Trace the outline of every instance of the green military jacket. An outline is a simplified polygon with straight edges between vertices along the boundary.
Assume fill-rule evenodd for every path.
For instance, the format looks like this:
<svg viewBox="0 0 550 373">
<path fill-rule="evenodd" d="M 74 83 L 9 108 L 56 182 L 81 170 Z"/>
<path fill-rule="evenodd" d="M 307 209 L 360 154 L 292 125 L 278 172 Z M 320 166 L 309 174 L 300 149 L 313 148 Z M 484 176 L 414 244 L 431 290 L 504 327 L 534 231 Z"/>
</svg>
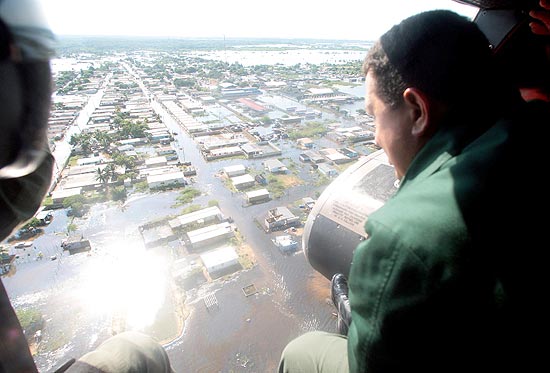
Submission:
<svg viewBox="0 0 550 373">
<path fill-rule="evenodd" d="M 533 102 L 508 119 L 503 119 L 487 130 L 481 130 L 475 123 L 469 127 L 459 126 L 439 131 L 416 156 L 403 179 L 399 190 L 383 207 L 369 216 L 365 226 L 369 238 L 355 250 L 349 279 L 352 320 L 348 336 L 348 355 L 350 372 L 403 372 L 496 371 L 501 368 L 524 367 L 536 356 L 533 335 L 541 330 L 538 312 L 542 279 L 535 269 L 542 256 L 542 246 L 537 243 L 535 227 L 543 225 L 535 219 L 525 219 L 536 200 L 540 200 L 535 183 L 538 163 L 531 153 L 541 152 L 543 148 L 532 149 L 526 142 L 536 130 L 546 133 L 550 120 L 548 105 Z"/>
</svg>

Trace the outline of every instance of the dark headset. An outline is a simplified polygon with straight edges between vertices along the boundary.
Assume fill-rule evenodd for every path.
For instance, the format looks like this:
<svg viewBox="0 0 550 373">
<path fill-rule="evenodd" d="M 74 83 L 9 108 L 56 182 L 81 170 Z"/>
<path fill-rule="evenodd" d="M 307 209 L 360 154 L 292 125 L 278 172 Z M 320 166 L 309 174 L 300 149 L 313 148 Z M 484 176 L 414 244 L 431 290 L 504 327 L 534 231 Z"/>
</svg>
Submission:
<svg viewBox="0 0 550 373">
<path fill-rule="evenodd" d="M 21 224 L 33 216 L 39 207 L 45 194 L 51 185 L 54 161 L 48 145 L 47 130 L 51 103 L 52 81 L 49 61 L 52 49 L 49 41 L 53 40 L 53 34 L 48 30 L 30 25 L 11 25 L 0 15 L 0 240 L 4 239 Z M 14 10 L 27 13 L 27 9 L 14 2 L 9 11 Z M 6 4 L 0 0 L 0 5 Z"/>
</svg>

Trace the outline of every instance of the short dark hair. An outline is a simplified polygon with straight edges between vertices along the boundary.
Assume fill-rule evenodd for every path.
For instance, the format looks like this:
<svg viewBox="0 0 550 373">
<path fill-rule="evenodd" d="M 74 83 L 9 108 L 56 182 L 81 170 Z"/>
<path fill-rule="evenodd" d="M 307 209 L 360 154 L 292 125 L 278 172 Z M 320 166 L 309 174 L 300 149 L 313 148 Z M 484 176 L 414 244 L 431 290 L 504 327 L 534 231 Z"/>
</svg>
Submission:
<svg viewBox="0 0 550 373">
<path fill-rule="evenodd" d="M 489 82 L 495 81 L 492 77 L 495 73 L 491 51 L 487 39 L 474 22 L 453 12 L 445 10 L 437 10 L 420 13 L 404 20 L 390 29 L 371 47 L 364 61 L 362 69 L 365 75 L 370 71 L 376 78 L 379 97 L 388 105 L 395 107 L 402 102 L 402 93 L 408 87 L 416 87 L 432 98 L 450 104 L 470 98 L 474 95 L 480 97 L 481 92 L 489 88 Z"/>
<path fill-rule="evenodd" d="M 383 102 L 393 108 L 397 108 L 403 99 L 402 95 L 407 86 L 398 70 L 391 64 L 386 54 L 381 45 L 380 41 L 377 41 L 369 50 L 362 66 L 362 71 L 365 76 L 369 71 L 377 78 L 377 95 Z"/>
</svg>

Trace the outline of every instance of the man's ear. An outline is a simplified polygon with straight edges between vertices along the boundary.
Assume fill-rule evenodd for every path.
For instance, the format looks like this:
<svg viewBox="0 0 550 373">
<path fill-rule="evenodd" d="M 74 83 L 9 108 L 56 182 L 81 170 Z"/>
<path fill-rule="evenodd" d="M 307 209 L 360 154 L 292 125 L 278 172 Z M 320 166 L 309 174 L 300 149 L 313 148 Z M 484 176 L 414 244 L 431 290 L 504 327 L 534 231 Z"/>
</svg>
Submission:
<svg viewBox="0 0 550 373">
<path fill-rule="evenodd" d="M 403 93 L 403 98 L 412 122 L 411 133 L 415 136 L 424 136 L 430 131 L 430 102 L 426 95 L 423 92 L 416 88 L 407 88 Z"/>
</svg>

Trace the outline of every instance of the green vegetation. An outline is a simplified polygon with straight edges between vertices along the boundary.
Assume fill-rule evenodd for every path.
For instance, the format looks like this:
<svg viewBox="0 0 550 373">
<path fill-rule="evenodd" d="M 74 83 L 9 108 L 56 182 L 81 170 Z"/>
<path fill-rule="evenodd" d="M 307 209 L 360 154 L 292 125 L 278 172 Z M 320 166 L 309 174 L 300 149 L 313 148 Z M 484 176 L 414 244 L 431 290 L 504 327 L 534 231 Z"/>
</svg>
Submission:
<svg viewBox="0 0 550 373">
<path fill-rule="evenodd" d="M 72 220 L 67 226 L 67 231 L 68 235 L 69 235 L 74 232 L 77 231 L 78 227 Z"/>
<path fill-rule="evenodd" d="M 274 175 L 270 173 L 267 177 L 268 182 L 267 186 L 267 190 L 271 193 L 270 194 L 274 199 L 279 198 L 284 195 L 284 194 L 286 190 L 285 184 L 281 181 Z"/>
<path fill-rule="evenodd" d="M 216 200 L 210 200 L 208 203 L 208 207 L 217 206 L 219 206 L 219 202 Z"/>
<path fill-rule="evenodd" d="M 42 329 L 44 322 L 42 313 L 36 309 L 16 309 L 16 314 L 18 318 L 22 328 L 24 331 L 26 336 L 30 337 L 33 336 L 36 331 Z"/>
<path fill-rule="evenodd" d="M 331 181 L 328 177 L 319 173 L 319 175 L 315 182 L 315 186 L 319 186 L 328 185 Z"/>
<path fill-rule="evenodd" d="M 300 128 L 296 128 L 288 133 L 290 139 L 295 140 L 306 137 L 312 138 L 321 136 L 327 133 L 327 129 L 323 123 L 317 122 L 307 122 L 305 126 Z"/>
<path fill-rule="evenodd" d="M 135 184 L 134 183 L 134 187 L 137 192 L 145 192 L 149 189 L 147 181 L 141 181 L 143 182 L 139 182 Z"/>
<path fill-rule="evenodd" d="M 201 207 L 203 206 L 194 204 L 195 205 L 191 205 L 183 209 L 182 208 L 181 215 L 183 215 L 194 212 L 195 211 L 197 211 L 203 208 Z"/>
<path fill-rule="evenodd" d="M 42 205 L 45 206 L 49 206 L 53 205 L 53 198 L 50 196 L 45 196 L 45 198 L 43 200 Z"/>
<path fill-rule="evenodd" d="M 179 88 L 183 87 L 186 88 L 194 88 L 196 84 L 196 81 L 191 79 L 187 79 L 176 78 L 173 82 L 176 87 Z"/>
<path fill-rule="evenodd" d="M 56 351 L 60 349 L 68 343 L 69 343 L 71 339 L 69 335 L 62 330 L 56 330 L 50 332 L 47 339 L 45 339 L 40 343 L 39 350 L 41 353 L 48 352 Z"/>
<path fill-rule="evenodd" d="M 76 166 L 78 161 L 81 157 L 77 155 L 73 156 L 72 156 L 69 158 L 68 165 L 69 166 L 71 167 Z"/>
<path fill-rule="evenodd" d="M 127 197 L 126 188 L 125 190 L 124 186 L 116 186 L 118 187 L 114 187 L 111 191 L 111 197 L 113 201 L 125 201 Z"/>
<path fill-rule="evenodd" d="M 200 191 L 196 189 L 191 187 L 186 187 L 180 194 L 177 198 L 177 200 L 176 204 L 172 207 L 176 207 L 192 202 L 194 198 L 200 195 L 201 193 Z"/>
<path fill-rule="evenodd" d="M 20 228 L 26 230 L 35 228 L 41 224 L 39 219 L 36 218 L 34 217 L 24 225 Z"/>
<path fill-rule="evenodd" d="M 260 118 L 260 122 L 264 124 L 271 124 L 273 122 L 271 118 L 269 116 L 265 115 Z"/>
<path fill-rule="evenodd" d="M 64 199 L 63 204 L 63 208 L 69 209 L 67 213 L 68 216 L 72 216 L 81 217 L 89 210 L 89 206 L 87 204 L 86 198 L 81 195 L 76 195 L 74 196 L 70 196 Z"/>
</svg>

